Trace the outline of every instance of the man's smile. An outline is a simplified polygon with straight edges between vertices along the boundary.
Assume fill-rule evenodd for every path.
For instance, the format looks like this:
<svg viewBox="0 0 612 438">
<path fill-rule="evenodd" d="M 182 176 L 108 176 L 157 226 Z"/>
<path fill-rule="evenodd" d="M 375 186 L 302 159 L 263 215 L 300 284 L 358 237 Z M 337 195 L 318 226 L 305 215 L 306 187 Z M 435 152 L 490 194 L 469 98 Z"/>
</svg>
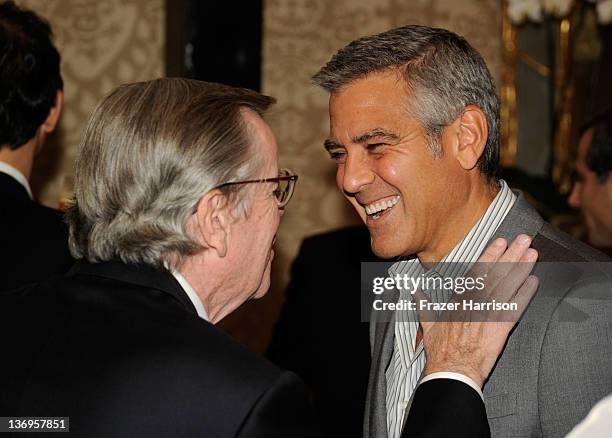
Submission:
<svg viewBox="0 0 612 438">
<path fill-rule="evenodd" d="M 365 211 L 369 218 L 373 219 L 377 219 L 381 217 L 384 213 L 395 206 L 400 200 L 400 196 L 396 195 L 389 197 L 385 198 L 369 203 L 365 205 Z"/>
</svg>

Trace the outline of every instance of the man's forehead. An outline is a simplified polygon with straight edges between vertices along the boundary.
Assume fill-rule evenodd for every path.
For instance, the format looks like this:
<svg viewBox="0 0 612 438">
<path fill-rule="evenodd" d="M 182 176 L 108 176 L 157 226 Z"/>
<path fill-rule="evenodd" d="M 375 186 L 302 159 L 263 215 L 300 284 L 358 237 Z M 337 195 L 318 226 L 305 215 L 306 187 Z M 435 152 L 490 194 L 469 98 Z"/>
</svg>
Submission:
<svg viewBox="0 0 612 438">
<path fill-rule="evenodd" d="M 577 154 L 577 158 L 579 162 L 585 162 L 588 150 L 593 139 L 594 130 L 591 127 L 580 136 Z"/>
<path fill-rule="evenodd" d="M 410 115 L 407 111 L 384 107 L 369 106 L 365 108 L 357 108 L 353 107 L 345 109 L 339 108 L 330 112 L 330 129 L 329 140 L 338 143 L 346 142 L 363 143 L 373 139 L 397 140 L 408 135 L 422 133 L 422 127 L 419 121 Z"/>
<path fill-rule="evenodd" d="M 411 120 L 409 109 L 410 96 L 401 80 L 392 72 L 372 74 L 353 81 L 330 95 L 329 107 L 330 113 L 330 124 L 332 129 L 346 129 L 350 127 L 352 136 L 360 135 L 379 127 L 390 129 L 399 123 L 405 123 Z"/>
<path fill-rule="evenodd" d="M 392 95 L 400 97 L 402 99 L 408 98 L 408 89 L 402 75 L 395 69 L 378 72 L 374 72 L 358 78 L 354 79 L 330 94 L 330 105 L 338 101 L 344 101 L 348 100 L 368 102 L 372 100 L 371 98 L 380 95 Z"/>
</svg>

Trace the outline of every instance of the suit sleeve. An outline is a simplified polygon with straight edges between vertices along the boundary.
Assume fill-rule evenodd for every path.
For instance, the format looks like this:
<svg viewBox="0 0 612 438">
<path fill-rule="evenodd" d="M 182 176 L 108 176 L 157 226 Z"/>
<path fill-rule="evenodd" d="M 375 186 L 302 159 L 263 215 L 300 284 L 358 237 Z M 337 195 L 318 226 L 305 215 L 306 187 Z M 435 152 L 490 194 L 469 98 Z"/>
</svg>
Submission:
<svg viewBox="0 0 612 438">
<path fill-rule="evenodd" d="M 302 382 L 292 373 L 284 372 L 256 403 L 238 432 L 237 438 L 315 438 L 320 436 L 317 431 L 311 404 L 308 398 L 307 391 Z"/>
<path fill-rule="evenodd" d="M 451 436 L 455 438 L 490 438 L 490 432 L 483 400 L 477 392 L 468 385 L 460 381 L 452 379 L 434 379 L 421 384 L 417 387 L 401 438 L 443 438 Z"/>
</svg>

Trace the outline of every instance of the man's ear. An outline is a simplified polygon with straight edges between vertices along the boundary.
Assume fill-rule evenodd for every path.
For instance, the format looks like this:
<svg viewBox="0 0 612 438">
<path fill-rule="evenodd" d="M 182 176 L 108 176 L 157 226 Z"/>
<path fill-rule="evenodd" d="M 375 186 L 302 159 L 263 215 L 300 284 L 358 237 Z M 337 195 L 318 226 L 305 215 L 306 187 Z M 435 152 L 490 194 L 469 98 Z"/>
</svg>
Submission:
<svg viewBox="0 0 612 438">
<path fill-rule="evenodd" d="M 59 121 L 59 120 L 63 106 L 64 98 L 64 94 L 62 90 L 57 90 L 55 105 L 51 108 L 48 115 L 46 119 L 41 126 L 42 133 L 47 135 L 54 131 Z"/>
<path fill-rule="evenodd" d="M 203 196 L 199 202 L 195 214 L 195 231 L 198 235 L 198 239 L 204 247 L 215 250 L 219 257 L 223 257 L 227 254 L 230 231 L 230 227 L 232 220 L 231 209 L 226 195 L 220 189 L 214 189 Z"/>
<path fill-rule="evenodd" d="M 468 170 L 475 168 L 484 150 L 488 136 L 488 128 L 486 116 L 479 107 L 472 105 L 468 105 L 455 122 L 457 131 L 456 156 L 459 163 L 463 169 Z"/>
</svg>

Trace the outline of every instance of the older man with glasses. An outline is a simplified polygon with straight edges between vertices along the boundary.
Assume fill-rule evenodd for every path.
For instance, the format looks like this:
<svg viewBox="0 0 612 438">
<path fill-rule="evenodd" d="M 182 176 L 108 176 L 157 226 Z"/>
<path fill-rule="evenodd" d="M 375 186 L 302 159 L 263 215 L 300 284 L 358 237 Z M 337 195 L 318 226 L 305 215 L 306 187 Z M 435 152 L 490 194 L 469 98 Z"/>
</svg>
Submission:
<svg viewBox="0 0 612 438">
<path fill-rule="evenodd" d="M 285 207 L 291 198 L 297 176 L 285 168 L 279 171 L 276 139 L 262 117 L 274 99 L 252 91 L 185 79 L 160 79 L 154 81 L 125 85 L 113 91 L 97 106 L 84 129 L 75 166 L 75 195 L 68 213 L 71 252 L 79 260 L 67 276 L 0 295 L 0 343 L 5 353 L 0 363 L 0 423 L 0 431 L 69 431 L 72 437 L 287 437 L 296 438 L 317 436 L 305 387 L 292 373 L 282 371 L 253 354 L 213 326 L 247 300 L 262 297 L 268 289 L 275 236 Z M 524 249 L 508 249 L 509 261 L 521 259 Z M 509 300 L 529 273 L 529 267 L 508 293 Z M 499 350 L 512 325 L 497 340 Z M 438 369 L 447 369 L 443 359 Z"/>
<path fill-rule="evenodd" d="M 68 275 L 54 281 L 0 295 L 1 342 L 10 353 L 0 363 L 0 416 L 70 417 L 67 421 L 46 424 L 69 429 L 71 436 L 102 437 L 309 437 L 314 435 L 306 390 L 296 376 L 264 361 L 215 328 L 215 324 L 247 300 L 263 296 L 269 288 L 274 239 L 284 210 L 291 197 L 297 176 L 285 169 L 278 171 L 276 138 L 261 116 L 275 100 L 252 91 L 184 79 L 163 79 L 128 85 L 116 89 L 98 105 L 84 129 L 75 168 L 75 198 L 68 213 L 71 252 L 80 260 Z"/>
</svg>

